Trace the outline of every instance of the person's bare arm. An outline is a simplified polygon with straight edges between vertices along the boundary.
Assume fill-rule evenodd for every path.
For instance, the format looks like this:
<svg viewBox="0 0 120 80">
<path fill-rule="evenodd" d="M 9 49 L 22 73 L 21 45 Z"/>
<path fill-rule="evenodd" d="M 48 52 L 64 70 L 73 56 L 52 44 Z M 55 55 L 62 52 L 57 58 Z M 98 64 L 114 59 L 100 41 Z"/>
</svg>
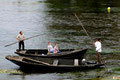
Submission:
<svg viewBox="0 0 120 80">
<path fill-rule="evenodd" d="M 19 42 L 20 42 L 19 37 L 18 39 L 18 35 L 16 38 L 18 41 Z"/>
<path fill-rule="evenodd" d="M 51 53 L 49 52 L 49 50 L 47 54 Z"/>
<path fill-rule="evenodd" d="M 50 48 L 48 46 L 48 53 L 47 54 L 51 53 L 50 52 Z"/>
</svg>

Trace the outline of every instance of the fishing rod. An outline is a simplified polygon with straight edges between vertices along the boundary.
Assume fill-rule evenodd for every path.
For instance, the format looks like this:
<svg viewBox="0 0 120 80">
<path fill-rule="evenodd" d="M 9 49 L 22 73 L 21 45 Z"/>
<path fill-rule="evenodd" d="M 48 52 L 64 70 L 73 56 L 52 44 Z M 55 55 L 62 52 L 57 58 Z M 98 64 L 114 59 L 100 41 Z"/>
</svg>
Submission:
<svg viewBox="0 0 120 80">
<path fill-rule="evenodd" d="M 45 34 L 40 34 L 38 35 L 32 36 L 28 38 L 24 39 L 26 40 L 30 40 L 28 39 L 34 38 Z M 20 42 L 17 41 L 6 45 L 4 46 L 7 47 L 13 45 Z"/>
<path fill-rule="evenodd" d="M 89 35 L 87 31 L 84 27 L 82 23 L 76 14 L 75 12 L 74 14 L 75 16 L 82 27 L 86 34 L 91 40 L 93 43 L 94 41 L 93 40 Z M 103 60 L 101 60 L 107 70 L 108 71 L 107 67 L 104 61 L 103 63 Z"/>
</svg>

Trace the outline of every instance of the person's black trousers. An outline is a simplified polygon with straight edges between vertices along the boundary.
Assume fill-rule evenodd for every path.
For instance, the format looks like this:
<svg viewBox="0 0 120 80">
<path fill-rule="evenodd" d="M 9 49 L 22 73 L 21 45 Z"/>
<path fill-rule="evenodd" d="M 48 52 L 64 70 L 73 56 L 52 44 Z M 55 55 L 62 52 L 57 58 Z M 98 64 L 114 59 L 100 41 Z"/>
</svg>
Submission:
<svg viewBox="0 0 120 80">
<path fill-rule="evenodd" d="M 19 44 L 19 50 L 21 50 L 21 44 L 22 46 L 22 50 L 24 50 L 24 41 L 20 41 Z"/>
</svg>

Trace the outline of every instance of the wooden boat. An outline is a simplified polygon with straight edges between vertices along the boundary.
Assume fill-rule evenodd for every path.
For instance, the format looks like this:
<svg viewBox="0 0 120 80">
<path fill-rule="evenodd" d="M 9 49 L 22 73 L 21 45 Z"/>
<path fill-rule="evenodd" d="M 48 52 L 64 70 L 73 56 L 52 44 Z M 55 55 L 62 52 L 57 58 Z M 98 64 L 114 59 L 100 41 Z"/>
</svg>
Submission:
<svg viewBox="0 0 120 80">
<path fill-rule="evenodd" d="M 69 69 L 76 70 L 85 69 L 89 69 L 100 68 L 98 67 L 105 65 L 103 64 L 99 64 L 90 62 L 82 63 L 81 60 L 75 59 L 62 59 L 58 58 L 60 59 L 48 58 L 44 58 L 34 59 L 26 57 L 18 56 L 6 56 L 6 60 L 7 59 L 16 64 L 19 66 L 20 66 L 20 68 L 24 69 L 37 70 L 35 69 L 40 70 L 38 69 L 43 70 L 59 70 L 63 69 L 61 70 L 65 69 L 66 71 L 66 69 L 71 70 Z"/>
<path fill-rule="evenodd" d="M 65 58 L 78 59 L 83 59 L 84 55 L 88 49 L 76 49 L 78 50 L 72 49 L 63 49 L 59 50 L 62 52 L 60 53 L 53 53 L 47 54 L 48 50 L 46 49 L 30 49 L 23 51 L 18 51 L 17 49 L 15 53 L 21 56 L 32 57 L 36 57 L 49 58 Z"/>
</svg>

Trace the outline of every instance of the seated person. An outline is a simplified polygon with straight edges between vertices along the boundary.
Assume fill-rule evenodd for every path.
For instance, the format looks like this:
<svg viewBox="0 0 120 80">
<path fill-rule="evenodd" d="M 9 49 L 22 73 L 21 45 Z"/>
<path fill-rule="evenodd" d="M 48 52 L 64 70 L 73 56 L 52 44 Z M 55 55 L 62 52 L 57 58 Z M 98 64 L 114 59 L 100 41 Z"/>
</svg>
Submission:
<svg viewBox="0 0 120 80">
<path fill-rule="evenodd" d="M 58 48 L 58 43 L 56 43 L 54 49 L 54 53 L 60 53 L 59 49 Z"/>
<path fill-rule="evenodd" d="M 54 53 L 54 50 L 52 44 L 51 46 L 51 42 L 48 42 L 48 53 Z"/>
</svg>

